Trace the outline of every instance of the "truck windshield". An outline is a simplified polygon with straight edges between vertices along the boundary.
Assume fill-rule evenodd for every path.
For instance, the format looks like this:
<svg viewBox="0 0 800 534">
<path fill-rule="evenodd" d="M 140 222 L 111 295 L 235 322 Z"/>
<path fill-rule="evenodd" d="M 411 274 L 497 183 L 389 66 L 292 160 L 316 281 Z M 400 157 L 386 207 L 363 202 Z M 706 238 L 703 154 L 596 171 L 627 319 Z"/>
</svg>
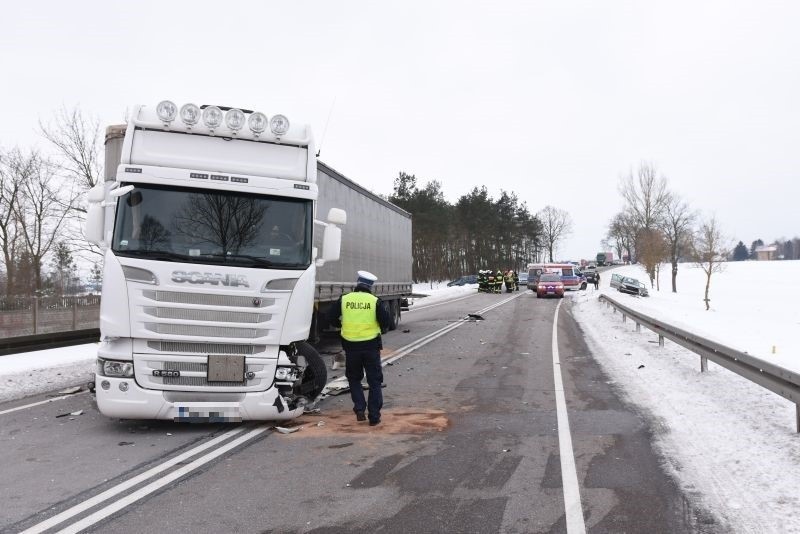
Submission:
<svg viewBox="0 0 800 534">
<path fill-rule="evenodd" d="M 228 264 L 247 267 L 290 269 L 306 269 L 311 261 L 312 201 L 229 191 L 166 187 L 147 184 L 134 184 L 136 188 L 118 199 L 112 251 L 119 256 L 150 258 L 157 260 L 207 264 Z"/>
</svg>

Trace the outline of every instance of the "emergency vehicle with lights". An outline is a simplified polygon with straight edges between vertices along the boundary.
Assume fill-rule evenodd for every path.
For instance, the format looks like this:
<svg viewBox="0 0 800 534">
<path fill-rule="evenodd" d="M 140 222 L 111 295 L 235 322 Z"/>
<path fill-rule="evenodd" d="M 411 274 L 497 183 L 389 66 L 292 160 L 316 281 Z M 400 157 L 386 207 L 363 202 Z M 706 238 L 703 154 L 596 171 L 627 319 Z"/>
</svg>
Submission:
<svg viewBox="0 0 800 534">
<path fill-rule="evenodd" d="M 291 123 L 286 117 L 239 109 L 162 101 L 157 107 L 135 106 L 127 125 L 109 127 L 106 136 L 106 178 L 89 192 L 85 233 L 88 240 L 105 249 L 100 319 L 101 341 L 98 351 L 95 382 L 98 410 L 110 417 L 198 422 L 289 419 L 296 417 L 322 392 L 327 376 L 325 364 L 311 343 L 319 330 L 326 306 L 354 286 L 356 268 L 367 269 L 384 278 L 375 291 L 388 302 L 396 324 L 400 319 L 401 299 L 411 293 L 411 215 L 351 182 L 317 159 L 310 127 Z M 346 211 L 335 204 L 356 212 L 352 235 L 342 243 L 342 226 L 348 223 Z M 316 219 L 316 212 L 325 209 L 326 221 Z M 376 225 L 373 217 L 382 217 L 388 226 Z"/>
</svg>

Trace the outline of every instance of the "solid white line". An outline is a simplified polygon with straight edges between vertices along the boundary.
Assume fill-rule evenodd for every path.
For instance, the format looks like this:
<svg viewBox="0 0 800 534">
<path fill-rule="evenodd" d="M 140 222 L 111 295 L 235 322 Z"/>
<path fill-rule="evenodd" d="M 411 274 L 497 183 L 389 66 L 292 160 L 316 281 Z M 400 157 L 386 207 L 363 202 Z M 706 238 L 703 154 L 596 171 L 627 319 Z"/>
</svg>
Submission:
<svg viewBox="0 0 800 534">
<path fill-rule="evenodd" d="M 222 435 L 192 449 L 128 480 L 117 485 L 52 517 L 25 530 L 22 534 L 41 533 L 109 499 L 170 468 L 226 440 L 243 431 L 245 427 L 239 427 L 230 430 Z"/>
<path fill-rule="evenodd" d="M 0 415 L 2 415 L 10 413 L 28 408 L 37 406 L 64 399 L 70 397 L 74 397 L 80 394 L 86 392 L 78 392 L 78 393 L 60 396 L 29 404 L 1 411 L 0 410 Z"/>
<path fill-rule="evenodd" d="M 441 305 L 447 304 L 470 298 L 478 294 L 479 293 L 469 294 L 469 295 L 433 304 L 425 305 L 417 307 L 410 309 L 404 313 L 409 313 L 434 307 Z"/>
<path fill-rule="evenodd" d="M 382 367 L 403 357 L 409 353 L 425 345 L 447 333 L 470 321 L 466 319 L 461 319 L 456 322 L 423 337 L 399 349 L 392 357 L 388 358 L 382 362 Z M 479 314 L 484 313 L 502 305 L 525 294 L 521 293 L 489 306 L 476 312 Z"/>
<path fill-rule="evenodd" d="M 567 530 L 568 534 L 582 534 L 586 532 L 585 527 L 572 443 L 562 377 L 560 367 L 560 361 L 558 348 L 557 329 L 558 314 L 562 301 L 559 301 L 555 311 L 552 332 L 552 346 L 554 377 L 557 411 L 559 447 Z"/>
<path fill-rule="evenodd" d="M 248 433 L 176 470 L 167 475 L 128 495 L 79 521 L 59 531 L 64 534 L 75 534 L 91 526 L 165 486 L 179 479 L 209 462 L 268 430 L 270 426 L 263 426 L 253 430 Z"/>
</svg>

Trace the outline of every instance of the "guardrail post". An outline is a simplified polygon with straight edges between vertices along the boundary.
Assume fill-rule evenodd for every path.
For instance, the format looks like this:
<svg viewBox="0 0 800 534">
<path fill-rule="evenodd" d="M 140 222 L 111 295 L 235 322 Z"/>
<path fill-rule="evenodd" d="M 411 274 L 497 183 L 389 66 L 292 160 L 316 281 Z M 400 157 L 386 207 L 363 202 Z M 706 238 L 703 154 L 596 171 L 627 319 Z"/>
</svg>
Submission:
<svg viewBox="0 0 800 534">
<path fill-rule="evenodd" d="M 701 356 L 701 372 L 707 372 L 708 368 L 708 364 L 707 359 L 705 356 Z"/>
<path fill-rule="evenodd" d="M 796 403 L 796 432 L 800 434 L 800 404 Z"/>
<path fill-rule="evenodd" d="M 664 347 L 664 337 L 663 335 L 659 335 L 658 337 L 658 341 L 659 347 Z"/>
<path fill-rule="evenodd" d="M 72 302 L 72 328 L 73 330 L 77 330 L 77 298 L 73 297 Z"/>
<path fill-rule="evenodd" d="M 622 316 L 623 323 L 626 323 L 627 318 L 626 314 L 623 313 Z"/>
<path fill-rule="evenodd" d="M 636 333 L 641 332 L 641 324 L 637 322 L 636 325 Z"/>
</svg>

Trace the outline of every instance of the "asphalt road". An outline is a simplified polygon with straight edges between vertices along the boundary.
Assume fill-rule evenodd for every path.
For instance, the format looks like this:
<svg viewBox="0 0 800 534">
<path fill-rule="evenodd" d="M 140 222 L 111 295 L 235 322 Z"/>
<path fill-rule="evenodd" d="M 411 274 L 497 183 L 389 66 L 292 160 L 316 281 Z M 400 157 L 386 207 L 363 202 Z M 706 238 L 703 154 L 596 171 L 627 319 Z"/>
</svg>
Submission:
<svg viewBox="0 0 800 534">
<path fill-rule="evenodd" d="M 355 421 L 347 394 L 323 400 L 319 415 L 307 415 L 292 423 L 301 430 L 282 435 L 267 424 L 213 425 L 180 425 L 168 422 L 115 421 L 98 414 L 88 393 L 4 414 L 4 410 L 39 399 L 0 405 L 0 467 L 4 482 L 0 488 L 0 528 L 3 532 L 40 531 L 155 532 L 253 532 L 257 533 L 424 532 L 526 533 L 539 532 L 722 532 L 726 530 L 679 491 L 661 468 L 662 459 L 652 449 L 652 434 L 659 426 L 624 403 L 592 358 L 569 311 L 569 297 L 562 302 L 555 330 L 553 323 L 559 301 L 538 299 L 530 292 L 495 295 L 482 294 L 405 313 L 400 329 L 385 336 L 385 405 L 382 424 L 376 428 Z M 468 313 L 479 313 L 484 320 L 464 321 Z M 553 349 L 553 332 L 557 335 L 557 358 Z M 55 417 L 83 409 L 80 415 Z M 322 350 L 329 354 L 337 349 L 329 345 Z M 344 373 L 330 370 L 329 379 Z"/>
</svg>

